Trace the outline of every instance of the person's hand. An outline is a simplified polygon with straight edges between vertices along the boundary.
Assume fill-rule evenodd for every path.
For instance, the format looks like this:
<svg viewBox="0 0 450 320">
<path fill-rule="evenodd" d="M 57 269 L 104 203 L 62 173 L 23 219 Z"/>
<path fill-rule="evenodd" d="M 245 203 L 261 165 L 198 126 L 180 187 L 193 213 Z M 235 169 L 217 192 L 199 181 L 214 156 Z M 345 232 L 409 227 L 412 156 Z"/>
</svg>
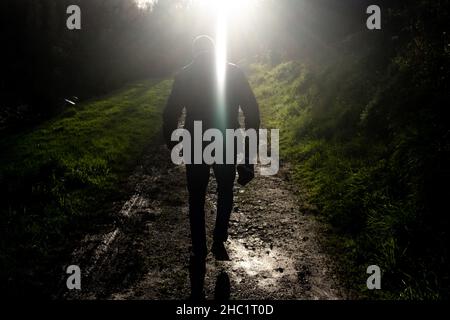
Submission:
<svg viewBox="0 0 450 320">
<path fill-rule="evenodd" d="M 255 176 L 254 171 L 254 165 L 252 164 L 239 164 L 237 167 L 238 175 L 239 175 L 238 179 L 238 183 L 243 186 L 247 185 L 254 177 Z"/>
</svg>

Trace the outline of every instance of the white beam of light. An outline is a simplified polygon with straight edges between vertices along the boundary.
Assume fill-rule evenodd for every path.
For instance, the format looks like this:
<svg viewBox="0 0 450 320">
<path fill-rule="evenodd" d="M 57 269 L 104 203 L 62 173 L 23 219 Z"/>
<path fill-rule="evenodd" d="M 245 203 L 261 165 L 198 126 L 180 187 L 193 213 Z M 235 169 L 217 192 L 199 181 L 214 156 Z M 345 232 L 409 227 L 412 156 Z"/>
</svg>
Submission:
<svg viewBox="0 0 450 320">
<path fill-rule="evenodd" d="M 217 80 L 220 91 L 223 91 L 224 89 L 226 78 L 227 54 L 227 20 L 225 15 L 219 14 L 217 21 L 216 30 L 216 50 L 215 54 L 216 56 L 216 60 Z"/>
<path fill-rule="evenodd" d="M 216 18 L 216 50 L 215 54 L 216 58 L 217 103 L 219 120 L 223 129 L 224 129 L 226 97 L 227 57 L 227 37 L 228 19 L 228 15 L 230 8 L 226 0 L 215 0 Z"/>
</svg>

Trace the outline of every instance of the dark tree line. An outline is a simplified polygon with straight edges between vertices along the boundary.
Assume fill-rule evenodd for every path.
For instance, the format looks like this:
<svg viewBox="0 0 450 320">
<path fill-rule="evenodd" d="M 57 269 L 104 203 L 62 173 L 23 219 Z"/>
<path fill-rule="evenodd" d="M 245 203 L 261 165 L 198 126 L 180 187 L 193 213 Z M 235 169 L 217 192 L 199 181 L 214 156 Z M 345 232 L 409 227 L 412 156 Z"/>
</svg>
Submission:
<svg viewBox="0 0 450 320">
<path fill-rule="evenodd" d="M 2 49 L 3 76 L 1 90 L 2 104 L 30 104 L 37 114 L 51 112 L 58 106 L 62 97 L 77 95 L 81 98 L 108 91 L 127 81 L 152 74 L 159 75 L 166 70 L 164 56 L 158 48 L 162 48 L 159 41 L 161 18 L 149 18 L 152 13 L 138 9 L 131 1 L 102 1 L 96 0 L 64 1 L 46 0 L 34 1 L 21 0 L 17 1 L 3 1 L 1 11 L 2 32 L 5 45 Z M 78 4 L 82 11 L 82 30 L 72 32 L 66 28 L 66 8 L 71 4 Z"/>
</svg>

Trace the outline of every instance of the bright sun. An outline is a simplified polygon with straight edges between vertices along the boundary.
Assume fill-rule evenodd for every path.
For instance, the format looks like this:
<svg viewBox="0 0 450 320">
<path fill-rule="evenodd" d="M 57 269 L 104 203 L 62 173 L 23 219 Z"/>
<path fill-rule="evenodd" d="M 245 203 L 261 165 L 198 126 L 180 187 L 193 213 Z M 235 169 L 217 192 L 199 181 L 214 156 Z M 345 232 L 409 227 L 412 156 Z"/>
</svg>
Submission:
<svg viewBox="0 0 450 320">
<path fill-rule="evenodd" d="M 225 71 L 225 67 L 227 60 L 228 37 L 232 26 L 238 29 L 250 24 L 255 12 L 251 12 L 257 7 L 257 2 L 262 0 L 185 0 L 186 2 L 191 4 L 197 10 L 200 16 L 211 17 L 215 20 L 215 33 L 217 66 L 219 87 L 224 85 L 226 76 Z M 146 8 L 150 5 L 157 3 L 159 0 L 135 0 L 137 4 L 141 8 Z"/>
<path fill-rule="evenodd" d="M 154 2 L 153 0 L 135 0 L 135 3 L 136 1 L 138 7 L 141 8 L 145 8 L 150 4 Z"/>
<path fill-rule="evenodd" d="M 213 10 L 222 11 L 222 10 L 229 11 L 233 11 L 245 9 L 251 6 L 252 2 L 254 2 L 254 0 L 196 0 L 203 5 L 208 6 Z"/>
<path fill-rule="evenodd" d="M 210 13 L 225 13 L 234 12 L 240 15 L 244 11 L 252 7 L 257 0 L 193 0 L 192 2 L 206 10 Z M 134 0 L 140 8 L 145 8 L 150 5 L 159 1 L 157 0 Z"/>
<path fill-rule="evenodd" d="M 227 72 L 228 50 L 228 44 L 230 29 L 231 25 L 239 29 L 239 33 L 245 25 L 251 25 L 255 14 L 252 10 L 257 8 L 257 2 L 262 0 L 184 0 L 189 2 L 198 12 L 201 16 L 208 17 L 212 17 L 215 22 L 215 34 L 216 78 L 218 91 L 217 96 L 219 108 L 224 108 Z M 145 9 L 159 1 L 157 0 L 135 0 L 139 8 Z"/>
</svg>

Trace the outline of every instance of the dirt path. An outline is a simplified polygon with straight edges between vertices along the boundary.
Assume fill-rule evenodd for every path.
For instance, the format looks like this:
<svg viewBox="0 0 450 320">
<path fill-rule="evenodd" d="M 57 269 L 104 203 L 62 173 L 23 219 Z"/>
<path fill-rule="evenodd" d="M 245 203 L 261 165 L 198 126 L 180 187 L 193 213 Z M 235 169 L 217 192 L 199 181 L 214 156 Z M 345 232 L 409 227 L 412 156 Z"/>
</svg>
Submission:
<svg viewBox="0 0 450 320">
<path fill-rule="evenodd" d="M 148 150 L 134 173 L 129 179 L 127 188 L 134 191 L 126 204 L 118 204 L 116 223 L 104 227 L 100 234 L 87 235 L 73 255 L 71 263 L 80 265 L 82 273 L 82 290 L 64 293 L 64 297 L 70 299 L 186 299 L 189 295 L 189 286 L 188 264 L 190 243 L 184 168 L 173 166 L 170 162 L 169 153 L 164 146 L 156 146 Z M 297 202 L 297 197 L 287 181 L 289 169 L 283 168 L 278 176 L 270 177 L 257 176 L 254 181 L 244 188 L 235 185 L 235 205 L 230 222 L 230 236 L 227 246 L 231 261 L 219 262 L 208 256 L 205 289 L 208 300 L 213 297 L 216 280 L 219 274 L 226 272 L 231 282 L 231 299 L 336 299 L 345 298 L 332 269 L 332 263 L 319 245 L 319 240 L 325 231 L 313 216 L 301 211 L 305 206 Z M 206 207 L 208 235 L 211 236 L 215 215 L 215 181 L 211 174 Z M 212 244 L 210 236 L 207 245 Z"/>
</svg>

